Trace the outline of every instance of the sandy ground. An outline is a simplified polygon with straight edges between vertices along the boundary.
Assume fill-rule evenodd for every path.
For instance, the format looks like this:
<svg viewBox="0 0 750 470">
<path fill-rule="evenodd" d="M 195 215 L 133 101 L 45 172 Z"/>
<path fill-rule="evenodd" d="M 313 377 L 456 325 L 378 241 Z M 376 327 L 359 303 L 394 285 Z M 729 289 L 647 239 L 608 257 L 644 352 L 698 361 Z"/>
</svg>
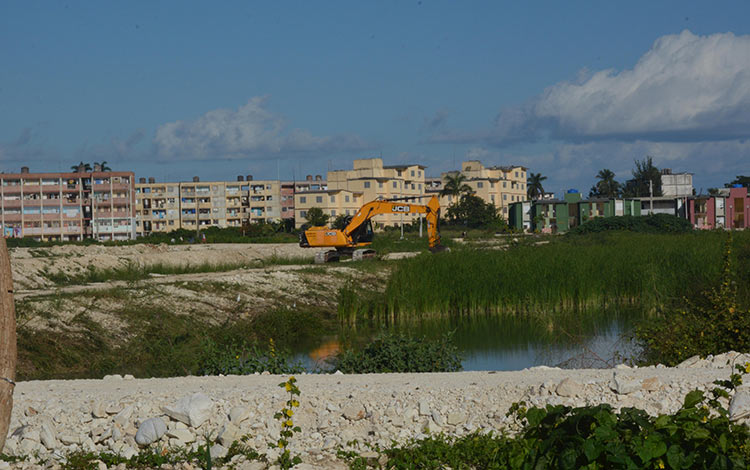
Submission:
<svg viewBox="0 0 750 470">
<path fill-rule="evenodd" d="M 302 248 L 295 244 L 233 244 L 161 245 L 141 244 L 137 245 L 111 247 L 103 246 L 77 246 L 69 245 L 46 248 L 15 248 L 10 250 L 11 262 L 16 289 L 21 291 L 54 287 L 52 282 L 42 272 L 73 274 L 85 271 L 91 266 L 101 269 L 121 267 L 131 264 L 143 266 L 159 264 L 173 266 L 198 265 L 207 263 L 218 264 L 250 264 L 274 257 L 281 258 L 314 257 L 314 250 Z"/>
</svg>

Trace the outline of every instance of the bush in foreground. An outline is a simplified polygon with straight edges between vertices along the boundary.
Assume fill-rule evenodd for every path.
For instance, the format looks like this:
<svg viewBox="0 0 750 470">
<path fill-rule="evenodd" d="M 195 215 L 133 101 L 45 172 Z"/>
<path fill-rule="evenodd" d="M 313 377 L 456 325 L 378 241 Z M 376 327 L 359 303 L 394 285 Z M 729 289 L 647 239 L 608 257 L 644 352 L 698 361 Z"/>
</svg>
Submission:
<svg viewBox="0 0 750 470">
<path fill-rule="evenodd" d="M 337 369 L 345 373 L 394 373 L 417 372 L 452 372 L 462 370 L 461 357 L 457 348 L 453 342 L 451 333 L 447 334 L 436 340 L 429 340 L 396 333 L 383 333 L 360 351 L 347 350 L 339 354 L 335 362 Z"/>
<path fill-rule="evenodd" d="M 618 414 L 609 405 L 575 408 L 560 405 L 526 409 L 522 403 L 514 405 L 509 412 L 521 426 L 520 432 L 514 436 L 475 433 L 458 439 L 439 435 L 382 451 L 387 459 L 381 468 L 394 469 L 552 469 L 717 469 L 746 468 L 750 457 L 750 431 L 747 425 L 732 423 L 717 398 L 728 395 L 726 389 L 716 388 L 710 400 L 700 391 L 689 392 L 680 411 L 672 415 L 649 416 L 646 412 L 635 408 L 623 408 Z M 367 461 L 355 454 L 341 456 L 349 457 L 351 468 L 367 469 Z M 736 373 L 731 380 L 720 384 L 730 389 L 742 382 Z"/>
</svg>

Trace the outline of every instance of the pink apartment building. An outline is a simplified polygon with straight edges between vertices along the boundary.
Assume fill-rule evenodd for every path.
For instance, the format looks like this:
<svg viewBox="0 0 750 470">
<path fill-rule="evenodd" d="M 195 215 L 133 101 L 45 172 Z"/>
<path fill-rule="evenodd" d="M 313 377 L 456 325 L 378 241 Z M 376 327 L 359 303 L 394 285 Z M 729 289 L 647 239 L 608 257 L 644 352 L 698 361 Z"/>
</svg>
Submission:
<svg viewBox="0 0 750 470">
<path fill-rule="evenodd" d="M 20 173 L 0 173 L 0 226 L 5 237 L 29 237 L 39 240 L 71 241 L 92 238 L 100 240 L 125 240 L 135 238 L 135 228 L 134 173 L 105 171 L 84 172 L 30 173 L 27 167 L 23 167 Z"/>
<path fill-rule="evenodd" d="M 747 188 L 737 185 L 731 188 L 720 189 L 719 195 L 690 198 L 688 202 L 688 210 L 690 221 L 696 228 L 703 229 L 725 228 L 730 229 L 746 229 L 750 223 L 750 199 Z"/>
</svg>

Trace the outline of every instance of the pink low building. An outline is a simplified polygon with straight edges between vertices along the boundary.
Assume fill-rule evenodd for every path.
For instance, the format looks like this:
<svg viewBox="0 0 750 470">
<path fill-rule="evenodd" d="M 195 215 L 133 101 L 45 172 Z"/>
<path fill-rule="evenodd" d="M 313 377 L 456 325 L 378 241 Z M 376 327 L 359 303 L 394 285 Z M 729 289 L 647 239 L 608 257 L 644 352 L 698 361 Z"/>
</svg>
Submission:
<svg viewBox="0 0 750 470">
<path fill-rule="evenodd" d="M 750 223 L 750 198 L 747 188 L 737 185 L 733 187 L 721 189 L 718 195 L 712 196 L 701 196 L 690 198 L 688 204 L 689 218 L 694 227 L 701 229 L 713 229 L 717 228 L 736 229 L 745 229 Z"/>
</svg>

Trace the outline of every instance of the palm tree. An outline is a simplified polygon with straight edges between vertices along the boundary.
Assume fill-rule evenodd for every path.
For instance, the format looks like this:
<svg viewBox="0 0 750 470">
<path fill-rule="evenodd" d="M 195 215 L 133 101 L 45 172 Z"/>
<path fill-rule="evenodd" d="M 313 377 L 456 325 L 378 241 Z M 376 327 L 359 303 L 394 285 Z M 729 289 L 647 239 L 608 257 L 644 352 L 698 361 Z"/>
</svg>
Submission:
<svg viewBox="0 0 750 470">
<path fill-rule="evenodd" d="M 98 171 L 104 172 L 111 171 L 111 168 L 107 166 L 107 162 L 105 161 L 103 161 L 99 163 L 98 162 L 94 162 L 94 167 L 100 166 L 100 170 Z"/>
<path fill-rule="evenodd" d="M 527 180 L 527 192 L 528 198 L 532 200 L 542 198 L 545 193 L 542 182 L 548 178 L 540 174 L 542 173 L 529 173 Z"/>
<path fill-rule="evenodd" d="M 92 171 L 91 165 L 89 163 L 85 163 L 81 161 L 79 164 L 71 166 L 71 169 L 75 172 L 88 172 Z"/>
<path fill-rule="evenodd" d="M 444 184 L 439 194 L 441 197 L 446 196 L 456 197 L 457 198 L 464 194 L 471 194 L 475 191 L 467 184 L 466 185 L 467 177 L 463 173 L 457 172 L 450 172 L 444 175 Z"/>
<path fill-rule="evenodd" d="M 618 198 L 621 194 L 621 184 L 615 180 L 615 173 L 608 169 L 601 169 L 596 176 L 599 180 L 590 192 L 590 196 L 595 196 L 611 198 Z"/>
</svg>

